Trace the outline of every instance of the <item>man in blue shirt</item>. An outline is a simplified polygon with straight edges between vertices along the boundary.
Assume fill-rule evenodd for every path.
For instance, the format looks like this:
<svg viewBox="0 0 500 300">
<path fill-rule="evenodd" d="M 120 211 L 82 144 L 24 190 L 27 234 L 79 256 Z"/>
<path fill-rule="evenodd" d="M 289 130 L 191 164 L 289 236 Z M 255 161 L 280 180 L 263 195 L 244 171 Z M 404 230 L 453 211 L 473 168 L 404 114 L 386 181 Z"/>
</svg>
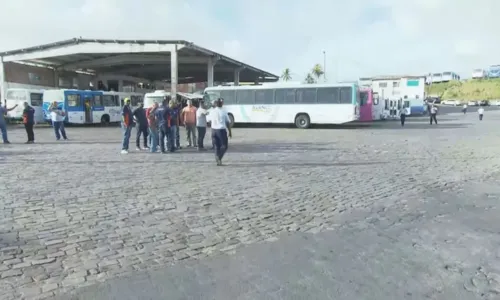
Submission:
<svg viewBox="0 0 500 300">
<path fill-rule="evenodd" d="M 125 97 L 124 101 L 124 105 L 122 109 L 122 123 L 121 125 L 123 133 L 122 149 L 121 153 L 123 154 L 127 154 L 129 149 L 129 141 L 133 124 L 133 113 L 130 107 L 130 99 Z"/>
<path fill-rule="evenodd" d="M 18 106 L 17 103 L 14 107 L 7 109 L 6 105 L 2 107 L 0 102 L 0 130 L 2 135 L 3 143 L 6 144 L 10 144 L 10 142 L 8 140 L 7 130 L 5 116 L 7 113 L 8 112 L 13 110 Z"/>
</svg>

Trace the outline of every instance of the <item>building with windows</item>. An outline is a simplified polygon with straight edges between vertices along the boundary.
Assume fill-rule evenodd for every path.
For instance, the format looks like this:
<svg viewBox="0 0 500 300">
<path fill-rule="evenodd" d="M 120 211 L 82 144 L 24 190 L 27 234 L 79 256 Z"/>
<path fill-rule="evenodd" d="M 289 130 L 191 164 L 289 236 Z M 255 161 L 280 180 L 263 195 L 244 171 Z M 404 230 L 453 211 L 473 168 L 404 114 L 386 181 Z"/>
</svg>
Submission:
<svg viewBox="0 0 500 300">
<path fill-rule="evenodd" d="M 453 72 L 443 72 L 441 73 L 429 73 L 426 77 L 426 83 L 429 84 L 437 83 L 446 82 L 454 80 L 459 80 L 461 79 L 459 75 L 457 73 Z"/>
<path fill-rule="evenodd" d="M 360 78 L 359 83 L 360 86 L 368 87 L 372 88 L 373 92 L 378 94 L 380 99 L 425 99 L 425 84 L 426 76 L 415 76 L 405 75 L 403 76 L 380 76 L 368 78 Z"/>
</svg>

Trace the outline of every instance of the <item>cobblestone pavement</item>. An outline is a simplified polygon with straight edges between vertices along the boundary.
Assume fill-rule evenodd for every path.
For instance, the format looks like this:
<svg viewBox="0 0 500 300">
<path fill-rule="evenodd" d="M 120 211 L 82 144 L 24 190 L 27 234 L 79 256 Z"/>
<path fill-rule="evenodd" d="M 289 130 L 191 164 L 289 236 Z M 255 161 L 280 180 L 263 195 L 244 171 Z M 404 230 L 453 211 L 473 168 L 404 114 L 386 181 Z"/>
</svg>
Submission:
<svg viewBox="0 0 500 300">
<path fill-rule="evenodd" d="M 125 156 L 119 154 L 120 132 L 118 128 L 68 128 L 69 142 L 56 142 L 50 129 L 36 130 L 37 145 L 24 145 L 24 132 L 16 128 L 9 132 L 12 145 L 0 145 L 1 186 L 0 193 L 0 299 L 44 299 L 68 293 L 84 294 L 101 289 L 97 283 L 132 274 L 150 274 L 152 269 L 179 271 L 179 277 L 195 274 L 184 286 L 179 280 L 169 283 L 181 290 L 179 299 L 234 299 L 267 299 L 293 299 L 302 287 L 342 299 L 362 298 L 383 286 L 378 293 L 386 296 L 396 289 L 400 298 L 422 299 L 422 295 L 434 300 L 463 290 L 462 299 L 492 299 L 499 292 L 500 270 L 497 210 L 500 157 L 499 114 L 491 113 L 480 123 L 473 114 L 462 117 L 443 116 L 439 126 L 429 126 L 423 119 L 412 119 L 404 130 L 392 123 L 359 129 L 235 129 L 224 167 L 216 167 L 212 154 L 189 151 L 168 155 L 131 152 Z M 269 279 L 244 293 L 231 291 L 231 284 L 243 278 L 233 263 L 231 275 L 214 275 L 209 269 L 220 270 L 229 257 L 248 266 L 247 280 L 256 280 L 263 264 L 289 275 L 311 264 L 324 266 L 322 273 L 305 274 L 278 283 Z M 371 267 L 371 272 L 388 276 L 363 282 L 362 269 Z M 227 283 L 215 292 L 209 278 Z M 284 254 L 301 250 L 301 244 L 306 252 L 291 258 Z M 176 278 L 162 273 L 157 278 Z M 127 277 L 132 287 L 135 277 Z M 350 283 L 342 287 L 335 283 Z M 329 299 L 318 294 L 318 299 Z"/>
</svg>

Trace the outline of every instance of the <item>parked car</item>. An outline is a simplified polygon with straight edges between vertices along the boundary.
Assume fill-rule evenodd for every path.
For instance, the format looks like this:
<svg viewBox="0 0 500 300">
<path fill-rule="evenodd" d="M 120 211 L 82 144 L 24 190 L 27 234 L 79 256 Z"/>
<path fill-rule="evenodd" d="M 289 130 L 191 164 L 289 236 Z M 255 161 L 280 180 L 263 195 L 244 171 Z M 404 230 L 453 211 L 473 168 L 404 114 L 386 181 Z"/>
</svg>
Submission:
<svg viewBox="0 0 500 300">
<path fill-rule="evenodd" d="M 479 102 L 479 105 L 482 106 L 489 106 L 490 104 L 488 100 L 483 100 Z"/>
<path fill-rule="evenodd" d="M 445 100 L 441 102 L 441 104 L 446 105 L 456 106 L 460 105 L 460 102 L 455 100 Z"/>
<path fill-rule="evenodd" d="M 478 102 L 476 101 L 470 101 L 466 104 L 469 106 L 478 106 Z"/>
</svg>

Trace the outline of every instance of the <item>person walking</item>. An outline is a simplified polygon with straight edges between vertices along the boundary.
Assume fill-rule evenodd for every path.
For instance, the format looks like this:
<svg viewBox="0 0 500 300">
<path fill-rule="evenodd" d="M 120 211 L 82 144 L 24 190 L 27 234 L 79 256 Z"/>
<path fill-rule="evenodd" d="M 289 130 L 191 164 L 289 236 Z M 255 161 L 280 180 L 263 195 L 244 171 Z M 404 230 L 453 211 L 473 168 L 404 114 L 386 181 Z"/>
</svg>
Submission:
<svg viewBox="0 0 500 300">
<path fill-rule="evenodd" d="M 400 116 L 401 126 L 404 127 L 405 123 L 405 121 L 407 113 L 407 110 L 404 106 L 400 111 Z"/>
<path fill-rule="evenodd" d="M 181 117 L 182 123 L 186 129 L 187 141 L 188 144 L 187 147 L 197 147 L 196 126 L 196 114 L 197 108 L 192 105 L 192 101 L 191 100 L 187 100 L 187 106 L 182 110 Z"/>
<path fill-rule="evenodd" d="M 222 166 L 222 159 L 226 152 L 228 148 L 228 137 L 231 138 L 232 134 L 230 126 L 230 121 L 227 113 L 222 108 L 223 103 L 220 98 L 216 103 L 216 108 L 210 113 L 209 118 L 211 123 L 212 139 L 215 146 L 214 152 L 217 166 Z"/>
<path fill-rule="evenodd" d="M 59 109 L 58 104 L 55 100 L 49 107 L 50 114 L 53 128 L 55 134 L 56 140 L 60 140 L 62 135 L 62 139 L 67 140 L 68 139 L 65 131 L 64 124 L 65 112 L 61 109 Z"/>
<path fill-rule="evenodd" d="M 207 116 L 208 112 L 205 105 L 203 101 L 200 101 L 200 105 L 196 112 L 196 125 L 198 137 L 198 150 L 201 151 L 205 151 L 204 144 L 204 139 L 206 134 L 207 128 Z"/>
<path fill-rule="evenodd" d="M 467 107 L 468 107 L 466 103 L 463 105 L 462 111 L 464 115 L 467 113 Z"/>
<path fill-rule="evenodd" d="M 2 139 L 4 144 L 10 144 L 9 140 L 8 139 L 7 128 L 7 124 L 5 118 L 5 116 L 8 114 L 6 113 L 13 110 L 18 106 L 17 103 L 14 107 L 10 108 L 7 108 L 5 103 L 5 107 L 0 104 L 0 129 L 2 137 Z"/>
<path fill-rule="evenodd" d="M 159 136 L 158 135 L 158 126 L 156 118 L 156 111 L 158 107 L 159 106 L 157 102 L 154 102 L 151 107 L 147 109 L 146 114 L 146 116 L 148 120 L 148 126 L 149 134 L 148 136 L 150 140 L 150 152 L 153 153 L 157 152 Z"/>
<path fill-rule="evenodd" d="M 22 118 L 23 116 L 23 124 L 24 124 L 27 135 L 27 140 L 26 144 L 31 144 L 35 142 L 34 131 L 34 116 L 35 110 L 27 103 L 29 102 L 24 102 L 23 104 L 24 108 Z"/>
<path fill-rule="evenodd" d="M 148 120 L 146 116 L 146 111 L 145 111 L 143 103 L 139 102 L 137 108 L 133 111 L 133 115 L 134 119 L 136 122 L 136 150 L 141 151 L 140 142 L 141 134 L 143 137 L 143 141 L 144 149 L 149 149 L 148 144 Z"/>
<path fill-rule="evenodd" d="M 129 143 L 131 132 L 133 125 L 133 113 L 130 107 L 130 99 L 125 97 L 124 101 L 124 105 L 122 109 L 122 120 L 121 124 L 123 135 L 122 145 L 122 149 L 121 154 L 128 154 L 129 147 Z"/>
<path fill-rule="evenodd" d="M 484 112 L 484 108 L 482 107 L 481 106 L 478 110 L 479 120 L 482 121 L 483 119 Z"/>
<path fill-rule="evenodd" d="M 438 124 L 437 119 L 437 115 L 438 109 L 436 105 L 432 105 L 432 107 L 430 109 L 430 125 L 432 125 L 434 120 L 434 122 L 436 125 Z"/>
</svg>

